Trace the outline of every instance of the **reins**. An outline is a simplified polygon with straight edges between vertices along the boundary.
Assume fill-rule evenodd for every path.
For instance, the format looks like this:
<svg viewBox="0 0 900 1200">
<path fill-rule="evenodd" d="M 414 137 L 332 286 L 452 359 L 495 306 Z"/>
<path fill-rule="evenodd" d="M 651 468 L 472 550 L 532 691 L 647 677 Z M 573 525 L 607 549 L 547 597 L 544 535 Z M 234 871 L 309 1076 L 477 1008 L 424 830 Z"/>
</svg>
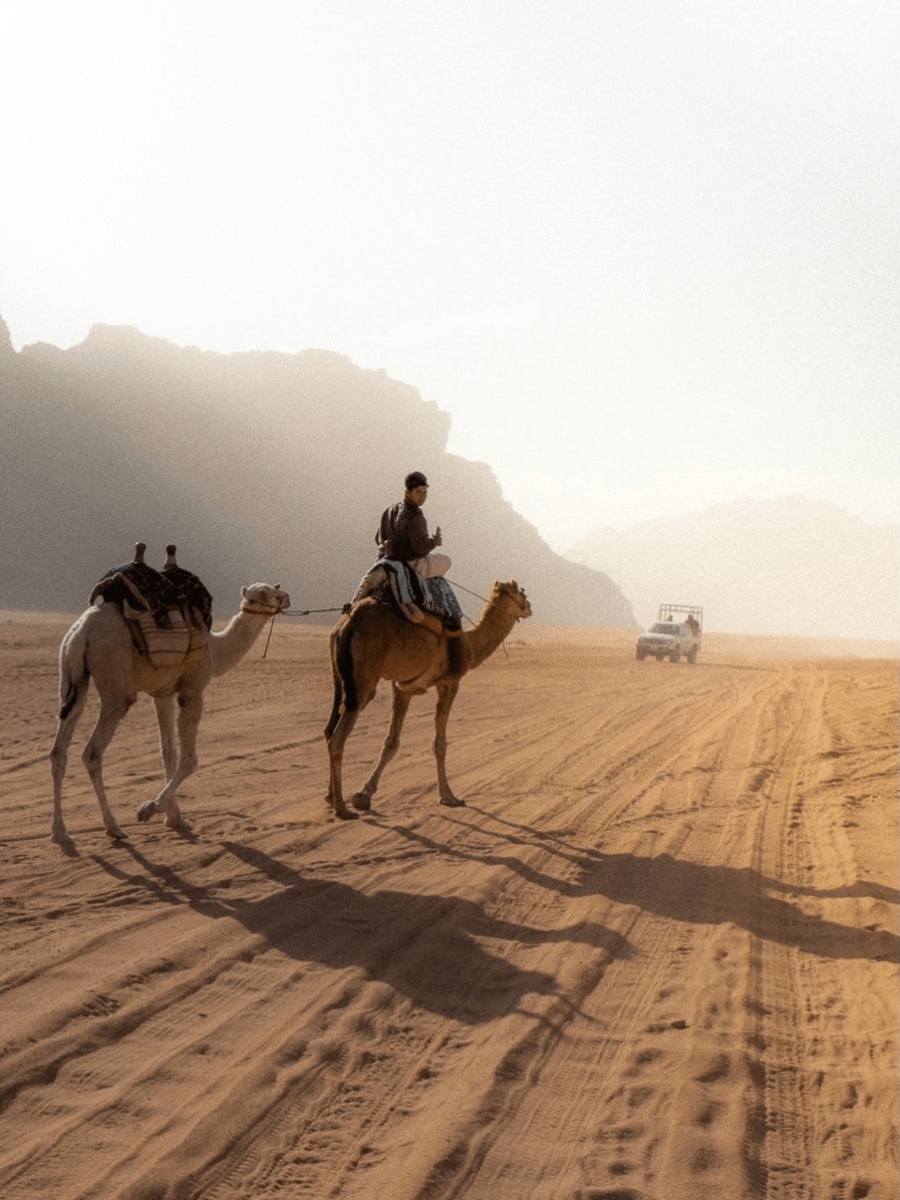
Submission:
<svg viewBox="0 0 900 1200">
<path fill-rule="evenodd" d="M 347 611 L 348 605 L 344 606 L 306 610 L 291 609 L 279 610 L 272 615 L 269 631 L 262 658 L 266 658 L 274 626 L 275 617 L 281 613 L 287 616 L 304 616 Z M 484 603 L 496 607 L 497 603 L 448 578 L 447 582 L 455 588 L 479 599 Z M 461 614 L 472 626 L 476 625 L 466 613 Z M 502 643 L 504 652 L 508 654 L 504 639 Z M 516 616 L 516 623 L 522 618 Z"/>
<path fill-rule="evenodd" d="M 275 613 L 272 617 L 269 624 L 269 631 L 266 643 L 262 657 L 264 659 L 266 658 L 273 630 L 275 617 L 279 614 Z"/>
<path fill-rule="evenodd" d="M 484 603 L 496 606 L 494 602 L 467 588 L 448 578 L 447 582 L 450 583 L 453 587 L 465 592 L 470 595 L 481 600 Z M 465 619 L 470 620 L 470 623 L 474 624 L 468 617 Z"/>
<path fill-rule="evenodd" d="M 343 605 L 342 607 L 315 609 L 317 610 L 303 610 L 289 609 L 283 610 L 283 615 L 290 616 L 304 616 L 308 615 L 343 611 Z"/>
<path fill-rule="evenodd" d="M 448 579 L 447 582 L 451 584 L 453 587 L 466 592 L 471 595 L 483 601 L 483 603 L 491 605 L 493 607 L 498 607 L 497 602 L 493 601 L 489 598 L 484 597 L 477 593 L 452 580 Z M 470 621 L 470 624 L 475 624 L 466 615 L 466 619 Z M 522 618 L 518 616 L 514 619 L 518 622 Z"/>
<path fill-rule="evenodd" d="M 341 608 L 324 608 L 315 610 L 303 610 L 289 609 L 279 610 L 272 614 L 269 631 L 262 658 L 266 658 L 274 626 L 275 617 L 281 614 L 289 616 L 304 616 L 323 613 L 340 612 L 344 610 Z"/>
<path fill-rule="evenodd" d="M 493 607 L 497 607 L 497 602 L 491 600 L 459 584 L 455 581 L 448 579 L 447 581 L 453 587 L 465 592 L 481 600 L 485 603 Z M 508 657 L 508 650 L 506 646 L 506 637 L 501 642 L 505 655 Z M 466 615 L 466 619 L 470 624 L 474 625 L 470 618 Z M 523 618 L 515 617 L 516 623 Z"/>
</svg>

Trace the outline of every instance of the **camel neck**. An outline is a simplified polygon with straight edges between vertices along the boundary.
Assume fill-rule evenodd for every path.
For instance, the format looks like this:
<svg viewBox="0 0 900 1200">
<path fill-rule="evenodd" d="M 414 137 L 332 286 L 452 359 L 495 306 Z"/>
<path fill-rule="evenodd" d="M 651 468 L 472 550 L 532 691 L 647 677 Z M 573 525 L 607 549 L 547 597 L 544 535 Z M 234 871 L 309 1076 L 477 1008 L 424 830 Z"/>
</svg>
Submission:
<svg viewBox="0 0 900 1200">
<path fill-rule="evenodd" d="M 518 614 L 509 612 L 488 601 L 474 628 L 462 635 L 471 656 L 470 668 L 477 667 L 496 650 L 509 634 L 518 620 Z"/>
<path fill-rule="evenodd" d="M 243 610 L 235 615 L 221 632 L 211 634 L 210 645 L 214 674 L 219 675 L 229 670 L 243 658 L 255 642 L 265 625 L 273 615 Z"/>
</svg>

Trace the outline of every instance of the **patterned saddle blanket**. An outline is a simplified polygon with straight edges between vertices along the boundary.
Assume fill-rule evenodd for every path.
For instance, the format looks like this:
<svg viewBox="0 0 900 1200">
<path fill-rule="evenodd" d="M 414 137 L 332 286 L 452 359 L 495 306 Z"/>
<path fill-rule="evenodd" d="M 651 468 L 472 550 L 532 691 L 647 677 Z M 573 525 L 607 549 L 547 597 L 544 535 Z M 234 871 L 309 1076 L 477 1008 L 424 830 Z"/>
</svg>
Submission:
<svg viewBox="0 0 900 1200">
<path fill-rule="evenodd" d="M 115 603 L 122 611 L 138 653 L 157 667 L 169 667 L 198 661 L 207 656 L 209 634 L 212 624 L 212 596 L 197 576 L 176 565 L 158 571 L 140 560 L 108 571 L 92 590 L 90 603 L 101 597 L 108 603 Z"/>
<path fill-rule="evenodd" d="M 376 565 L 382 567 L 388 573 L 388 581 L 379 590 L 384 600 L 398 609 L 405 619 L 420 623 L 415 617 L 416 610 L 420 610 L 439 623 L 440 627 L 448 632 L 458 632 L 461 626 L 462 611 L 450 583 L 442 577 L 425 579 L 406 563 L 398 560 L 380 559 Z"/>
</svg>

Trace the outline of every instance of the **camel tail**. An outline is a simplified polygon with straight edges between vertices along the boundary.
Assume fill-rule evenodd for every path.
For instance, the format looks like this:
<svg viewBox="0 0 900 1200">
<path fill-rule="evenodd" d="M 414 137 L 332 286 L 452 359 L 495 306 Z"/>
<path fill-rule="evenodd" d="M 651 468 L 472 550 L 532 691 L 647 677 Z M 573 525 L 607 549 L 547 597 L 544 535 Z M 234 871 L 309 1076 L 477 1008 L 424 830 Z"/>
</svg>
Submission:
<svg viewBox="0 0 900 1200">
<path fill-rule="evenodd" d="M 59 721 L 65 720 L 85 697 L 89 684 L 91 675 L 85 658 L 86 644 L 84 622 L 80 621 L 67 633 L 60 647 L 59 664 L 59 690 L 60 700 Z"/>
<path fill-rule="evenodd" d="M 62 699 L 58 720 L 62 721 L 66 719 L 78 702 L 79 698 L 87 687 L 90 679 L 90 672 L 85 668 L 80 678 L 69 677 L 65 695 Z"/>
<path fill-rule="evenodd" d="M 358 710 L 358 697 L 354 672 L 354 666 L 351 646 L 353 634 L 351 623 L 346 626 L 340 633 L 337 648 L 336 662 L 337 672 L 343 689 L 343 703 L 345 711 L 354 712 Z"/>
</svg>

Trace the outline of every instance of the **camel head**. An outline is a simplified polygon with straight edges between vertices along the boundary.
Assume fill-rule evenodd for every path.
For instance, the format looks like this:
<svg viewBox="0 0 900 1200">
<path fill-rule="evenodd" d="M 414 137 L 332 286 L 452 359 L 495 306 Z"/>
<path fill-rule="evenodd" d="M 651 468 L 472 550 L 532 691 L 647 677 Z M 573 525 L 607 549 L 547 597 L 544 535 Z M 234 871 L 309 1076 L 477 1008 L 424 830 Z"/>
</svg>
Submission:
<svg viewBox="0 0 900 1200">
<path fill-rule="evenodd" d="M 518 619 L 524 619 L 532 616 L 532 609 L 524 590 L 518 585 L 517 580 L 513 579 L 507 582 L 495 581 L 490 592 L 489 602 L 508 611 Z"/>
<path fill-rule="evenodd" d="M 250 586 L 241 588 L 242 601 L 241 606 L 241 612 L 272 616 L 290 607 L 290 598 L 287 592 L 283 590 L 280 584 L 271 585 L 263 583 L 256 583 Z"/>
</svg>

